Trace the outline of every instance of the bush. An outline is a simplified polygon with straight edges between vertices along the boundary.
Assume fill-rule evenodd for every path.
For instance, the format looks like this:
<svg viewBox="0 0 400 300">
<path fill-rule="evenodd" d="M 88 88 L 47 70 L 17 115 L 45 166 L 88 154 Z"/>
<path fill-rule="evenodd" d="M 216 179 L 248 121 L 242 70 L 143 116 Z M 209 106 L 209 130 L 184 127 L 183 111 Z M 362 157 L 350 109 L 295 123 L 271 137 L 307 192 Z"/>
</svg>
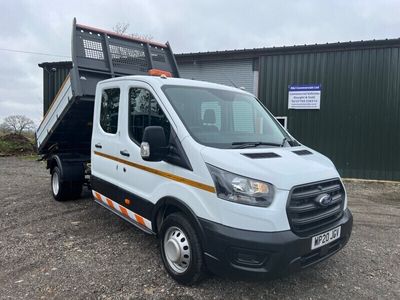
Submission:
<svg viewBox="0 0 400 300">
<path fill-rule="evenodd" d="M 35 147 L 32 141 L 23 135 L 19 134 L 12 133 L 0 136 L 0 156 L 21 155 L 30 155 L 35 153 Z"/>
</svg>

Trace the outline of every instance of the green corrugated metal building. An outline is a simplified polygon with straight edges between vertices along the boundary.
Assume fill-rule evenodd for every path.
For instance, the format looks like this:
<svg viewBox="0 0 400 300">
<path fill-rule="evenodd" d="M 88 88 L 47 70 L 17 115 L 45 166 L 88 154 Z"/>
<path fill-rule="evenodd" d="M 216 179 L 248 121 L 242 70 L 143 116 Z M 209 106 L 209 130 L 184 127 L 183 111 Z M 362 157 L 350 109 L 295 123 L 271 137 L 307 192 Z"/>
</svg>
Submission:
<svg viewBox="0 0 400 300">
<path fill-rule="evenodd" d="M 190 53 L 176 55 L 182 77 L 204 80 L 231 85 L 244 86 L 249 91 L 257 95 L 273 114 L 283 120 L 290 133 L 303 143 L 330 157 L 343 177 L 400 181 L 400 38 L 389 40 L 380 40 L 326 44 L 222 51 L 216 52 Z M 288 109 L 288 89 L 289 85 L 321 85 L 320 109 Z"/>
</svg>

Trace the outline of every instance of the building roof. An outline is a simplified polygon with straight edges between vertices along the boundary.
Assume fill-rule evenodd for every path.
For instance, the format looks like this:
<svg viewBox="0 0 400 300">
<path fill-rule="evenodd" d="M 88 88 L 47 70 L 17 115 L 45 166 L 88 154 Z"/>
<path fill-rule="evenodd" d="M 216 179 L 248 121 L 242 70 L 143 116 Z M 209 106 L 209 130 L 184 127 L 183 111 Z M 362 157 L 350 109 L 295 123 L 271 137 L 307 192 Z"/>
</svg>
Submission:
<svg viewBox="0 0 400 300">
<path fill-rule="evenodd" d="M 68 68 L 72 68 L 72 61 L 59 61 L 57 62 L 45 62 L 38 64 L 39 67 L 44 68 L 62 67 Z"/>
<path fill-rule="evenodd" d="M 288 54 L 316 52 L 323 52 L 332 51 L 368 49 L 375 48 L 400 47 L 400 38 L 390 39 L 359 41 L 355 41 L 331 43 L 306 45 L 281 46 L 279 47 L 268 47 L 248 49 L 238 49 L 218 51 L 187 53 L 174 54 L 178 63 L 183 63 L 187 62 L 200 61 L 240 59 L 255 58 L 266 55 Z"/>
</svg>

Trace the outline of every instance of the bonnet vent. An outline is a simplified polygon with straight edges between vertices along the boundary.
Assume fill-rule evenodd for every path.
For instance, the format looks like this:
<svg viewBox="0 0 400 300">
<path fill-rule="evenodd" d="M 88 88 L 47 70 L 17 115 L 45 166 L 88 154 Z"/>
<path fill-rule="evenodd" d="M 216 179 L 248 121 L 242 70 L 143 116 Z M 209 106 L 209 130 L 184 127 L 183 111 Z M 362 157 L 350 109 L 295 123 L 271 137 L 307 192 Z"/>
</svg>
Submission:
<svg viewBox="0 0 400 300">
<path fill-rule="evenodd" d="M 253 159 L 259 159 L 268 158 L 281 157 L 281 156 L 275 153 L 271 152 L 267 152 L 265 153 L 242 153 L 242 155 L 246 156 Z"/>
<path fill-rule="evenodd" d="M 291 151 L 294 153 L 298 155 L 309 155 L 314 154 L 308 150 L 297 150 L 295 151 Z"/>
</svg>

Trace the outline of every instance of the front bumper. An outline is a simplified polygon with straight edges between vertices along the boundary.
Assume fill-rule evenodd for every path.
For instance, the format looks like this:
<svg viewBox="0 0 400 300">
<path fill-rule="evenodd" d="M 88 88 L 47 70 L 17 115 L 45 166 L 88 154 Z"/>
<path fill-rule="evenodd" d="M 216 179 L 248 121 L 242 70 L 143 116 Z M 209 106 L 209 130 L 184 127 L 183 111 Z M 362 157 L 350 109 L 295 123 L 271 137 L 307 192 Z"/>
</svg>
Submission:
<svg viewBox="0 0 400 300">
<path fill-rule="evenodd" d="M 213 272 L 219 275 L 237 278 L 250 278 L 277 277 L 293 271 L 300 270 L 313 265 L 324 260 L 337 252 L 345 246 L 349 239 L 351 234 L 353 219 L 350 209 L 346 209 L 342 218 L 320 233 L 326 232 L 336 227 L 341 226 L 341 234 L 340 238 L 318 249 L 311 250 L 311 236 L 307 237 L 299 237 L 291 231 L 271 232 L 260 232 L 236 229 L 202 219 L 200 219 L 204 234 L 204 244 L 205 260 L 208 268 Z"/>
</svg>

